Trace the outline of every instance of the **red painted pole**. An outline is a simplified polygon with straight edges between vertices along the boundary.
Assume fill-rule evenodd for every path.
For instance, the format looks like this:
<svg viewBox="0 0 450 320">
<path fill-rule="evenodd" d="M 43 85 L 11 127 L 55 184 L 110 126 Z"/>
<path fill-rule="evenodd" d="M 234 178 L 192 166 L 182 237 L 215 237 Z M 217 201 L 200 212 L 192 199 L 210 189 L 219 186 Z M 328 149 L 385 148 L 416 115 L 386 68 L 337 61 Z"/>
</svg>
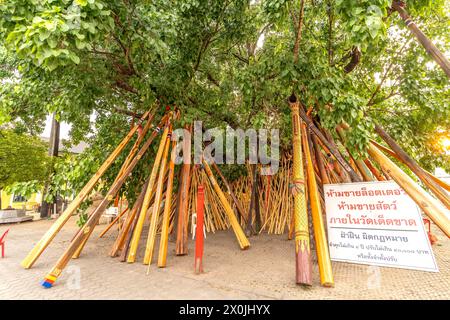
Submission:
<svg viewBox="0 0 450 320">
<path fill-rule="evenodd" d="M 197 202 L 197 208 L 196 212 L 197 216 L 196 233 L 195 257 L 194 271 L 197 273 L 203 272 L 202 260 L 203 256 L 204 246 L 204 236 L 203 232 L 204 220 L 204 189 L 203 185 L 198 185 Z"/>
</svg>

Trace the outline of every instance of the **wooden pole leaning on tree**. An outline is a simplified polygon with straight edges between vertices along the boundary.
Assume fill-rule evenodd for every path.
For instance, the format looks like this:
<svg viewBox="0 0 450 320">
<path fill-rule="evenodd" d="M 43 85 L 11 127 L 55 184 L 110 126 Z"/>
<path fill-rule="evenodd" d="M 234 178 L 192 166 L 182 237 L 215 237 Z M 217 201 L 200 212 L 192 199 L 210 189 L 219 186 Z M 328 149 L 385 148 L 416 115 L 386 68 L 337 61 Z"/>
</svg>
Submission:
<svg viewBox="0 0 450 320">
<path fill-rule="evenodd" d="M 114 225 L 127 211 L 128 213 L 129 208 L 128 207 L 119 214 L 117 216 L 101 233 L 98 237 L 98 238 L 102 238 Z"/>
<path fill-rule="evenodd" d="M 149 116 L 150 112 L 146 112 L 135 126 L 130 131 L 116 148 L 105 161 L 97 171 L 60 216 L 53 224 L 20 264 L 26 269 L 31 268 L 42 253 L 47 247 L 76 210 L 89 194 L 99 180 L 122 151 L 131 139 L 138 129 L 140 124 Z M 152 114 L 147 121 L 152 121 L 155 114 Z"/>
<path fill-rule="evenodd" d="M 215 162 L 214 163 L 213 161 L 212 166 L 216 171 L 227 189 L 236 207 L 237 211 L 241 217 L 244 221 L 244 223 L 247 223 L 247 220 L 245 216 L 244 210 L 241 204 L 237 198 L 228 182 Z"/>
<path fill-rule="evenodd" d="M 424 171 L 395 141 L 388 133 L 383 130 L 380 126 L 376 125 L 375 130 L 397 155 L 401 162 L 403 162 L 434 194 L 449 210 L 450 208 L 450 198 L 447 192 L 427 175 Z"/>
<path fill-rule="evenodd" d="M 169 231 L 170 220 L 170 216 L 172 207 L 172 200 L 173 184 L 175 168 L 176 148 L 176 141 L 172 141 L 172 151 L 170 160 L 169 165 L 169 170 L 167 183 L 166 194 L 166 199 L 164 209 L 162 224 L 160 242 L 159 250 L 158 255 L 158 267 L 162 268 L 166 266 Z"/>
<path fill-rule="evenodd" d="M 162 158 L 160 166 L 156 192 L 155 196 L 148 234 L 143 264 L 147 265 L 151 264 L 152 260 L 156 237 L 160 208 L 162 197 L 164 182 L 164 180 L 166 173 L 167 157 L 168 159 L 171 137 L 171 133 L 172 129 L 170 127 L 166 140 L 165 144 Z"/>
<path fill-rule="evenodd" d="M 336 126 L 336 130 L 339 136 L 343 146 L 346 148 L 349 156 L 354 162 L 357 168 L 363 177 L 364 181 L 374 181 L 370 171 L 365 164 L 363 160 L 359 159 L 355 159 L 348 148 L 345 147 L 346 142 L 345 137 L 343 130 L 340 126 Z"/>
<path fill-rule="evenodd" d="M 444 181 L 436 177 L 429 172 L 422 168 L 421 168 L 424 173 L 432 180 L 438 185 L 444 189 L 450 192 L 450 185 Z M 395 152 L 371 139 L 370 142 L 377 147 L 377 148 L 393 157 L 398 160 L 398 161 L 403 162 L 401 159 Z"/>
<path fill-rule="evenodd" d="M 221 189 L 213 175 L 213 174 L 206 160 L 203 158 L 202 160 L 203 168 L 209 179 L 212 186 L 217 194 L 227 216 L 238 241 L 239 245 L 242 250 L 249 248 L 250 244 L 241 227 L 234 213 L 232 208 L 227 199 L 225 195 Z"/>
<path fill-rule="evenodd" d="M 447 236 L 450 237 L 450 227 L 449 210 L 444 207 L 439 201 L 431 196 L 423 189 L 411 178 L 386 156 L 372 143 L 370 143 L 368 151 L 370 155 L 397 183 L 416 203 Z"/>
<path fill-rule="evenodd" d="M 105 209 L 114 198 L 117 193 L 136 165 L 146 152 L 151 144 L 156 135 L 160 131 L 157 127 L 152 135 L 141 148 L 136 156 L 127 168 L 126 170 L 114 186 L 112 186 L 99 206 L 89 218 L 81 230 L 71 242 L 68 247 L 52 269 L 46 276 L 42 283 L 43 287 L 50 288 L 59 276 L 68 263 L 75 252 L 83 241 L 85 236 L 90 234 L 97 223 L 101 215 Z"/>
<path fill-rule="evenodd" d="M 180 183 L 177 202 L 178 200 L 178 212 L 176 238 L 176 249 L 175 251 L 176 255 L 186 255 L 188 252 L 187 242 L 188 238 L 188 216 L 190 181 L 191 183 L 191 150 L 190 139 L 183 139 L 183 162 L 181 170 Z M 190 132 L 192 132 L 192 126 L 187 124 L 185 128 Z"/>
<path fill-rule="evenodd" d="M 310 149 L 309 135 L 304 124 L 302 128 L 303 137 L 306 162 L 307 166 L 307 177 L 309 197 L 311 207 L 311 211 L 316 247 L 321 284 L 326 287 L 334 287 L 334 282 L 332 268 L 328 247 L 328 243 L 326 235 L 322 212 L 322 209 L 319 197 L 318 187 L 315 176 Z"/>
<path fill-rule="evenodd" d="M 114 244 L 110 253 L 110 257 L 116 257 L 119 251 L 122 250 L 125 240 L 129 232 L 134 220 L 137 213 L 139 211 L 143 201 L 148 184 L 150 178 L 147 178 L 140 193 L 133 206 Z"/>
<path fill-rule="evenodd" d="M 412 20 L 407 12 L 404 7 L 405 5 L 404 1 L 400 1 L 394 0 L 392 3 L 392 8 L 397 11 L 407 26 L 416 37 L 428 53 L 436 62 L 443 70 L 447 75 L 450 79 L 450 62 L 438 48 L 428 38 L 417 26 Z"/>
<path fill-rule="evenodd" d="M 327 139 L 309 118 L 303 108 L 299 108 L 299 115 L 309 128 L 320 140 L 328 149 L 330 152 L 344 169 L 350 176 L 353 182 L 362 182 L 362 180 L 357 174 L 350 166 L 346 160 L 341 156 L 339 150 L 329 143 Z"/>
<path fill-rule="evenodd" d="M 291 190 L 294 198 L 294 212 L 296 259 L 296 283 L 303 285 L 312 285 L 312 266 L 309 233 L 309 227 L 306 198 L 306 192 L 302 159 L 301 125 L 299 115 L 300 106 L 295 95 L 293 93 L 289 98 L 289 103 L 292 115 L 293 147 L 293 167 L 292 186 Z"/>
<path fill-rule="evenodd" d="M 112 185 L 114 185 L 123 174 L 130 163 L 138 151 L 140 145 L 144 139 L 152 124 L 151 122 L 147 122 L 143 129 L 141 130 L 138 129 L 139 135 L 125 160 L 122 165 L 120 170 Z M 80 246 L 77 250 L 72 258 L 74 259 L 78 259 L 87 242 L 89 240 L 90 234 L 92 234 L 93 230 L 91 230 L 88 235 L 86 235 L 83 241 Z M 166 122 L 168 116 L 164 115 L 160 121 L 159 127 Z"/>
<path fill-rule="evenodd" d="M 157 177 L 158 171 L 160 164 L 169 129 L 169 126 L 166 126 L 163 133 L 157 153 L 155 157 L 152 169 L 150 176 L 149 184 L 147 188 L 142 207 L 139 213 L 137 223 L 135 227 L 129 249 L 127 260 L 128 263 L 135 263 L 136 255 L 142 231 L 150 202 L 152 195 L 152 191 Z"/>
</svg>

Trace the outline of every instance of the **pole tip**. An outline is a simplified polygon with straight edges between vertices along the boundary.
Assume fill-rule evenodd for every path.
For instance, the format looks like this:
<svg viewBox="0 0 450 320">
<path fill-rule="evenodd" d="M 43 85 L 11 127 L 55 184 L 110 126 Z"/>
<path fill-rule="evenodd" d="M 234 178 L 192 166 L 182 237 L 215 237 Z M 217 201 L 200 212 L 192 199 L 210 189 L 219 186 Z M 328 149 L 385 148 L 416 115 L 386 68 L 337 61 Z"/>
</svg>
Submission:
<svg viewBox="0 0 450 320">
<path fill-rule="evenodd" d="M 288 99 L 289 102 L 291 103 L 295 103 L 297 100 L 296 96 L 293 92 Z"/>
</svg>

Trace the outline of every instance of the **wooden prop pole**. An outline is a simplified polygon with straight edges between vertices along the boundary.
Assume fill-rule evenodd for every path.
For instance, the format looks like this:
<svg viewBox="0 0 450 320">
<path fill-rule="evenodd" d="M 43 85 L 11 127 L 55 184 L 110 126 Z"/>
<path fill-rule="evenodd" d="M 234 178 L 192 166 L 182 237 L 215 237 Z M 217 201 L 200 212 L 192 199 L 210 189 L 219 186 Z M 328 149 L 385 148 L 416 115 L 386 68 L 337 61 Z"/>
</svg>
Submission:
<svg viewBox="0 0 450 320">
<path fill-rule="evenodd" d="M 98 237 L 98 238 L 102 238 L 115 224 L 127 211 L 128 213 L 129 208 L 127 207 L 118 215 L 117 216 L 101 233 Z"/>
<path fill-rule="evenodd" d="M 102 165 L 78 194 L 72 202 L 68 206 L 60 216 L 47 231 L 39 241 L 33 248 L 21 263 L 22 267 L 28 269 L 32 267 L 36 261 L 68 220 L 93 189 L 95 185 L 126 146 L 138 129 L 141 123 L 149 116 L 150 112 L 146 112 L 139 121 L 139 123 L 133 127 L 116 148 L 105 161 Z M 151 122 L 153 120 L 154 114 L 152 114 L 147 121 Z"/>
<path fill-rule="evenodd" d="M 197 215 L 196 234 L 195 255 L 194 270 L 195 273 L 203 273 L 203 268 L 202 262 L 204 247 L 204 232 L 203 234 L 204 226 L 204 189 L 203 185 L 198 185 L 197 196 L 197 207 L 196 213 Z"/>
<path fill-rule="evenodd" d="M 187 242 L 188 236 L 188 220 L 189 192 L 191 179 L 190 174 L 191 173 L 190 154 L 191 147 L 189 139 L 183 139 L 183 160 L 184 162 L 181 169 L 181 179 L 179 188 L 178 211 L 177 229 L 176 244 L 176 255 L 186 255 L 188 252 Z M 192 128 L 190 125 L 186 125 L 185 129 L 192 133 Z M 184 154 L 185 150 L 188 154 Z"/>
<path fill-rule="evenodd" d="M 422 168 L 421 168 L 428 177 L 445 190 L 450 192 L 450 185 L 442 180 L 436 177 L 429 172 Z M 369 141 L 379 149 L 384 152 L 398 160 L 398 161 L 403 162 L 401 159 L 395 152 L 388 148 L 380 144 L 373 140 Z"/>
<path fill-rule="evenodd" d="M 158 150 L 156 155 L 150 177 L 148 188 L 147 188 L 142 207 L 139 213 L 137 223 L 135 227 L 129 249 L 127 261 L 129 263 L 134 263 L 136 258 L 136 254 L 147 212 L 150 202 L 152 194 L 153 186 L 155 183 L 165 144 L 169 129 L 169 126 L 166 126 L 163 133 Z"/>
<path fill-rule="evenodd" d="M 121 167 L 118 174 L 113 183 L 113 186 L 122 175 L 136 154 L 138 150 L 140 145 L 145 137 L 145 136 L 152 125 L 150 121 L 143 127 L 140 131 L 138 127 L 138 137 L 135 142 L 127 157 Z M 72 258 L 75 259 L 79 258 L 80 255 L 86 244 L 89 239 L 89 237 L 93 230 L 91 230 L 88 236 L 87 234 L 80 246 L 77 250 Z M 166 122 L 167 118 L 167 115 L 164 115 L 160 121 L 160 125 Z M 114 203 L 115 207 L 118 202 L 118 194 Z"/>
<path fill-rule="evenodd" d="M 351 177 L 352 181 L 357 182 L 362 182 L 362 180 L 357 174 L 350 166 L 346 160 L 341 156 L 339 150 L 329 142 L 325 136 L 320 131 L 306 114 L 303 108 L 299 108 L 299 114 L 302 119 L 308 127 L 320 140 L 328 149 L 330 152 L 344 169 Z"/>
<path fill-rule="evenodd" d="M 153 204 L 153 209 L 151 217 L 148 235 L 143 264 L 147 265 L 151 264 L 152 260 L 155 243 L 161 203 L 164 183 L 164 179 L 166 174 L 166 170 L 167 160 L 169 153 L 170 144 L 171 136 L 171 129 L 170 129 L 166 139 L 165 145 L 161 162 L 154 203 Z"/>
<path fill-rule="evenodd" d="M 305 151 L 305 155 L 307 167 L 307 177 L 309 197 L 311 209 L 316 248 L 316 252 L 318 260 L 321 284 L 326 287 L 334 287 L 334 282 L 332 268 L 329 254 L 328 245 L 325 229 L 320 201 L 319 197 L 318 188 L 315 176 L 310 149 L 309 135 L 304 124 L 302 127 L 303 142 L 304 141 L 303 147 Z"/>
<path fill-rule="evenodd" d="M 313 144 L 316 157 L 317 164 L 319 169 L 320 177 L 321 175 L 322 184 L 330 184 L 329 178 L 328 178 L 325 167 L 323 161 L 322 154 L 319 147 L 317 140 L 317 138 L 315 135 L 311 135 L 311 139 Z"/>
<path fill-rule="evenodd" d="M 219 198 L 222 205 L 227 216 L 229 220 L 233 230 L 237 238 L 239 245 L 242 250 L 249 248 L 250 244 L 243 231 L 232 209 L 232 208 L 223 192 L 217 183 L 216 179 L 215 179 L 211 170 L 206 160 L 202 158 L 203 168 L 208 177 L 210 182 Z"/>
<path fill-rule="evenodd" d="M 124 242 L 129 232 L 134 220 L 137 213 L 140 209 L 148 186 L 149 178 L 147 178 L 138 197 L 135 202 L 132 209 L 125 222 L 116 240 L 110 253 L 110 257 L 116 257 L 118 253 L 123 247 Z"/>
<path fill-rule="evenodd" d="M 440 186 L 431 179 L 423 170 L 395 141 L 388 133 L 383 130 L 380 126 L 376 125 L 375 130 L 381 137 L 390 147 L 396 154 L 401 161 L 421 180 L 448 209 L 450 209 L 450 198 L 447 192 Z"/>
<path fill-rule="evenodd" d="M 444 55 L 427 37 L 417 26 L 404 8 L 404 2 L 395 0 L 392 3 L 392 8 L 397 11 L 407 26 L 420 42 L 427 52 L 436 62 L 443 70 L 447 75 L 450 79 L 450 62 Z"/>
<path fill-rule="evenodd" d="M 370 155 L 397 183 L 417 204 L 438 227 L 450 238 L 450 219 L 448 218 L 450 215 L 449 210 L 444 207 L 439 201 L 431 196 L 424 190 L 411 178 L 405 173 L 386 156 L 371 142 L 369 145 L 368 151 Z"/>
<path fill-rule="evenodd" d="M 348 148 L 345 147 L 345 135 L 341 126 L 337 126 L 336 129 L 342 143 L 347 150 L 349 156 L 354 162 L 359 171 L 363 177 L 364 181 L 374 181 L 370 171 L 365 164 L 363 160 L 359 159 L 355 159 Z"/>
<path fill-rule="evenodd" d="M 368 168 L 372 173 L 375 178 L 379 181 L 386 181 L 386 179 L 380 171 L 371 163 L 369 159 L 364 159 L 364 162 Z"/>
<path fill-rule="evenodd" d="M 102 201 L 100 205 L 90 217 L 82 228 L 82 232 L 78 233 L 76 237 L 72 241 L 68 247 L 52 269 L 46 276 L 42 283 L 43 286 L 47 288 L 51 287 L 56 279 L 61 275 L 62 271 L 66 266 L 75 252 L 82 242 L 86 233 L 88 236 L 97 223 L 102 213 L 109 204 L 117 193 L 138 162 L 148 149 L 160 128 L 157 129 L 141 148 L 136 156 L 127 168 L 124 173 L 114 186 L 112 186 Z"/>
<path fill-rule="evenodd" d="M 242 205 L 237 198 L 231 187 L 219 168 L 215 162 L 214 163 L 213 161 L 212 166 L 216 171 L 227 189 L 234 203 L 239 214 L 244 221 L 245 224 L 247 221 Z"/>
<path fill-rule="evenodd" d="M 167 184 L 166 198 L 163 216 L 160 243 L 158 255 L 158 267 L 162 268 L 166 266 L 167 256 L 168 241 L 169 233 L 170 217 L 172 206 L 172 200 L 173 184 L 175 167 L 176 149 L 176 141 L 172 141 L 172 153 L 169 164 L 169 170 Z"/>
<path fill-rule="evenodd" d="M 289 104 L 291 109 L 292 117 L 293 145 L 293 161 L 292 192 L 294 200 L 294 215 L 295 233 L 296 255 L 296 283 L 303 285 L 312 285 L 312 265 L 311 258 L 308 219 L 305 188 L 303 163 L 302 162 L 302 143 L 299 113 L 300 107 L 296 97 L 293 93 L 289 99 Z"/>
</svg>

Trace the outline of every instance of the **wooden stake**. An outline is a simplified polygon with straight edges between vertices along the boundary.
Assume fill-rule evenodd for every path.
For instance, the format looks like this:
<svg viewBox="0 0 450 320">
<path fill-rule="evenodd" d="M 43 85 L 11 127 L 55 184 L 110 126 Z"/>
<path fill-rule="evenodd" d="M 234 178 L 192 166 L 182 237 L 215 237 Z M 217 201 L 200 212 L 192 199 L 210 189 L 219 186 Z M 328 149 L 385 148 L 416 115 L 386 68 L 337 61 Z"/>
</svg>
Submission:
<svg viewBox="0 0 450 320">
<path fill-rule="evenodd" d="M 25 259 L 20 264 L 26 269 L 31 268 L 36 261 L 68 220 L 93 189 L 95 185 L 126 146 L 138 129 L 139 125 L 149 116 L 149 112 L 146 112 L 139 121 L 139 123 L 133 127 L 130 131 L 97 171 L 69 205 L 38 242 L 29 253 Z M 154 114 L 152 114 L 147 121 L 151 122 L 153 120 Z"/>
<path fill-rule="evenodd" d="M 137 139 L 124 162 L 122 165 L 120 170 L 113 183 L 113 185 L 117 183 L 118 179 L 122 176 L 128 166 L 138 151 L 139 147 L 146 135 L 151 126 L 151 122 L 147 122 L 147 123 L 141 131 L 138 127 L 138 132 L 139 134 Z M 89 237 L 93 230 L 91 230 L 88 236 L 87 234 L 80 246 L 74 254 L 72 258 L 75 259 L 79 258 L 80 255 L 89 238 Z M 160 120 L 160 125 L 167 121 L 167 114 Z M 114 204 L 116 207 L 116 202 L 118 202 L 118 194 Z"/>
<path fill-rule="evenodd" d="M 132 209 L 125 222 L 115 242 L 111 251 L 110 256 L 113 257 L 117 256 L 119 250 L 123 249 L 124 242 L 128 234 L 138 212 L 139 212 L 148 186 L 149 178 L 147 178 L 138 197 L 135 202 Z"/>
<path fill-rule="evenodd" d="M 204 226 L 204 189 L 203 185 L 199 185 L 198 187 L 197 206 L 196 215 L 197 213 L 196 236 L 195 256 L 194 269 L 194 273 L 203 273 L 203 268 L 202 262 L 204 247 L 204 232 L 203 234 Z"/>
</svg>

